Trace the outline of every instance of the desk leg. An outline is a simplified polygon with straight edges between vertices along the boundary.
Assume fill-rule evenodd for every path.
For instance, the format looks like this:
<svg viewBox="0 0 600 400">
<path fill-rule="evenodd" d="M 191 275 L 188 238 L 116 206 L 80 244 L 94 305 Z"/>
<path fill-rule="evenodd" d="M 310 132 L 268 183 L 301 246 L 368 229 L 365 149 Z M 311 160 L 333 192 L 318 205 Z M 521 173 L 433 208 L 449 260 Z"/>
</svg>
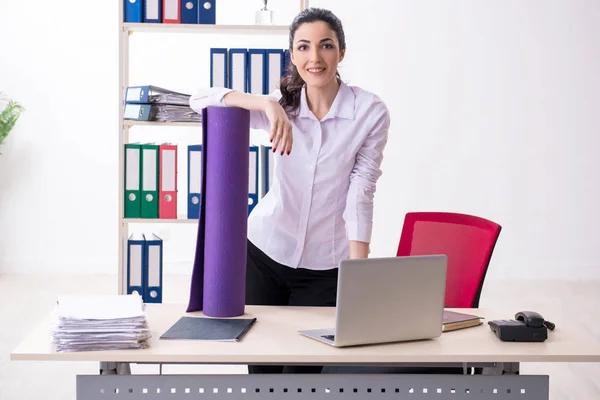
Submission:
<svg viewBox="0 0 600 400">
<path fill-rule="evenodd" d="M 481 370 L 483 375 L 519 375 L 519 362 L 507 363 L 500 362 L 495 364 L 493 367 L 485 367 Z"/>
<path fill-rule="evenodd" d="M 99 371 L 99 375 L 131 375 L 131 369 L 129 363 L 115 362 L 100 362 Z"/>
</svg>

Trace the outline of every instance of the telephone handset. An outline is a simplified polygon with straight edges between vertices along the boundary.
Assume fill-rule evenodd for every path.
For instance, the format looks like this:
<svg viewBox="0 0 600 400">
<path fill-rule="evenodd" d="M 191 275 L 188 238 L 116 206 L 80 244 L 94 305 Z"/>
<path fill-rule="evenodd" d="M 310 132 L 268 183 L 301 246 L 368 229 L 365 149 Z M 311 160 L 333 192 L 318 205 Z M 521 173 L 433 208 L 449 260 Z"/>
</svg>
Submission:
<svg viewBox="0 0 600 400">
<path fill-rule="evenodd" d="M 530 327 L 540 327 L 544 326 L 550 330 L 554 330 L 555 326 L 552 322 L 546 321 L 544 319 L 539 313 L 531 311 L 523 311 L 516 314 L 515 317 L 516 320 L 523 322 Z"/>
<path fill-rule="evenodd" d="M 545 320 L 539 313 L 531 311 L 521 311 L 516 314 L 514 320 L 497 320 L 489 321 L 488 324 L 493 332 L 503 341 L 528 342 L 544 342 L 547 338 L 547 330 L 554 330 L 556 325 L 551 322 Z"/>
</svg>

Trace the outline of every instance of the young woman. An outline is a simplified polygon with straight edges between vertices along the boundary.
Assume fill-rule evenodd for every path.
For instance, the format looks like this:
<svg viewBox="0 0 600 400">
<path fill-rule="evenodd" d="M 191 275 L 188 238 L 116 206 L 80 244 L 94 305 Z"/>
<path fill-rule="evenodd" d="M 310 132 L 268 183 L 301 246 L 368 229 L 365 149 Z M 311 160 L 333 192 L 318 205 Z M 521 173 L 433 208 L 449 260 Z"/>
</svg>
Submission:
<svg viewBox="0 0 600 400">
<path fill-rule="evenodd" d="M 204 89 L 190 100 L 191 107 L 198 112 L 210 105 L 240 107 L 251 111 L 251 128 L 269 130 L 273 150 L 277 155 L 274 179 L 269 191 L 253 210 L 248 221 L 248 241 L 246 305 L 336 306 L 337 268 L 342 259 L 368 257 L 372 230 L 373 200 L 390 124 L 388 109 L 376 95 L 356 87 L 346 85 L 340 78 L 338 67 L 346 52 L 345 36 L 340 20 L 328 10 L 311 8 L 301 12 L 291 24 L 289 38 L 291 59 L 289 75 L 281 81 L 280 89 L 269 96 L 258 96 L 222 88 Z M 250 366 L 250 373 L 283 372 L 319 372 L 322 367 Z"/>
</svg>

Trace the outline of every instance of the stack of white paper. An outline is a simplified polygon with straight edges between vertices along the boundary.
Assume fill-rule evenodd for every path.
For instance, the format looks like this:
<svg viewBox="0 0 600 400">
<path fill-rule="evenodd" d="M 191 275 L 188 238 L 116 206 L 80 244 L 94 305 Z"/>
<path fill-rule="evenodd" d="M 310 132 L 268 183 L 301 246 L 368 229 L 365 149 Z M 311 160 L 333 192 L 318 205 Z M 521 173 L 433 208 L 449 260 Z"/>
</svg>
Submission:
<svg viewBox="0 0 600 400">
<path fill-rule="evenodd" d="M 156 94 L 152 95 L 149 95 L 149 102 L 152 103 L 163 104 L 180 105 L 189 106 L 190 95 L 173 92 L 167 92 L 165 93 Z"/>
<path fill-rule="evenodd" d="M 110 295 L 106 296 L 62 296 L 58 299 L 56 311 L 56 320 L 51 333 L 58 352 L 130 349 L 139 349 L 148 347 L 148 341 L 151 336 L 147 323 L 142 298 L 138 295 Z"/>
<path fill-rule="evenodd" d="M 152 104 L 150 112 L 149 120 L 163 122 L 202 122 L 202 116 L 188 106 L 165 104 Z"/>
</svg>

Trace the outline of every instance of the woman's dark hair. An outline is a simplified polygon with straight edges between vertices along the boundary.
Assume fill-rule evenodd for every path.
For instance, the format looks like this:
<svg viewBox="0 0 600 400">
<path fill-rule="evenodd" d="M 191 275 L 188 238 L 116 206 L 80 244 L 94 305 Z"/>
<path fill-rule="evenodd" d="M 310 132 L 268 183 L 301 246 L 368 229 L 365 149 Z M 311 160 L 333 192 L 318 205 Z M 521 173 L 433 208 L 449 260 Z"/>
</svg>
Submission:
<svg viewBox="0 0 600 400">
<path fill-rule="evenodd" d="M 320 21 L 327 23 L 331 29 L 335 32 L 339 43 L 340 51 L 346 50 L 345 36 L 341 21 L 329 10 L 317 8 L 308 8 L 299 13 L 293 21 L 290 27 L 289 38 L 289 51 L 293 52 L 293 41 L 295 33 L 299 26 L 305 23 L 310 23 Z M 290 62 L 286 76 L 281 80 L 280 89 L 282 96 L 279 102 L 280 104 L 288 114 L 294 114 L 300 105 L 301 92 L 305 83 L 301 77 L 295 65 Z M 340 78 L 339 72 L 336 72 L 336 76 Z"/>
</svg>

